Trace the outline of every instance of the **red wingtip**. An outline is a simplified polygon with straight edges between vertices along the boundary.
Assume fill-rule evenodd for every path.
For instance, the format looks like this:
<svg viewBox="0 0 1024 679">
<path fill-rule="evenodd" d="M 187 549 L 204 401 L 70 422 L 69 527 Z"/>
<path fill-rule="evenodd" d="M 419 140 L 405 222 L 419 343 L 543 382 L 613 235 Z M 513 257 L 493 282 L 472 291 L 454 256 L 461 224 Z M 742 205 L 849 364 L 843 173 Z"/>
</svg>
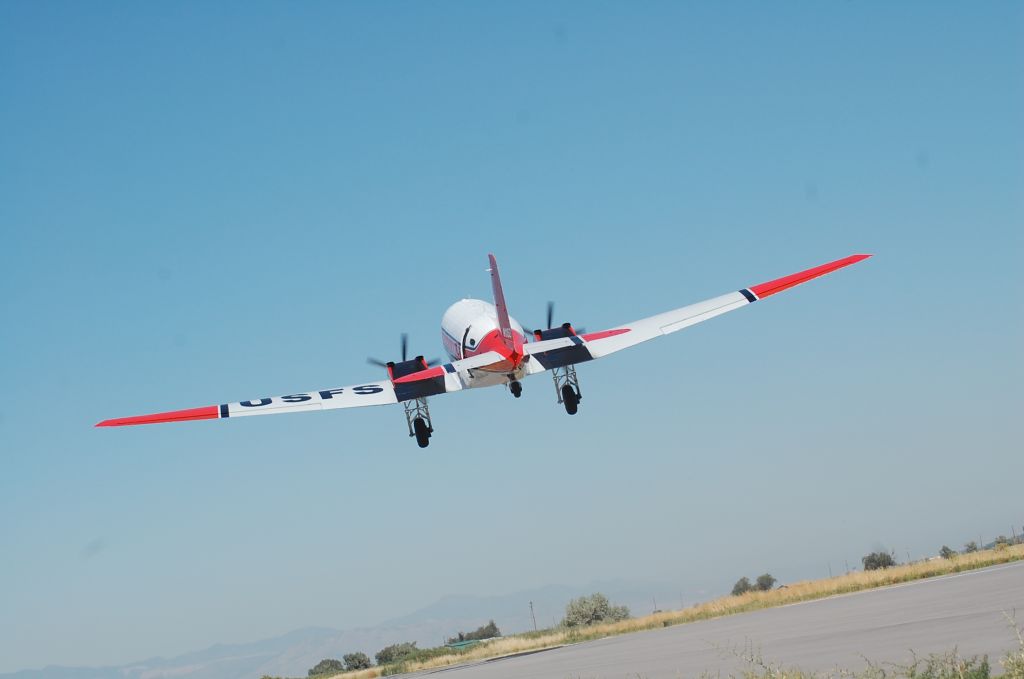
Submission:
<svg viewBox="0 0 1024 679">
<path fill-rule="evenodd" d="M 856 254 L 793 274 L 748 288 L 760 299 L 772 295 L 839 269 L 864 260 L 873 255 L 867 254 Z"/>
<path fill-rule="evenodd" d="M 104 420 L 96 424 L 95 427 L 110 427 L 180 421 L 215 419 L 219 417 L 219 406 L 214 405 L 204 407 L 160 413 Z"/>
</svg>

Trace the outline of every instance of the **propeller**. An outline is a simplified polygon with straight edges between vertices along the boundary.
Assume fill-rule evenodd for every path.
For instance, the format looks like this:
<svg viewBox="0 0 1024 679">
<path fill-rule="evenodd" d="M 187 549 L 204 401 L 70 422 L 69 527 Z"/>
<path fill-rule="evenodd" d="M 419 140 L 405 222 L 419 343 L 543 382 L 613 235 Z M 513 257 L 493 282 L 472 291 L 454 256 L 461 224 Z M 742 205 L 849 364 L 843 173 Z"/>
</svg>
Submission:
<svg viewBox="0 0 1024 679">
<path fill-rule="evenodd" d="M 401 359 L 403 362 L 407 360 L 408 346 L 408 333 L 402 333 L 400 337 L 401 355 Z M 380 367 L 387 367 L 388 362 L 372 357 L 368 357 L 367 360 L 369 364 Z M 440 359 L 436 358 L 428 361 L 428 365 L 440 363 Z"/>
<path fill-rule="evenodd" d="M 550 329 L 554 327 L 554 301 L 548 301 L 546 309 L 546 329 Z M 586 330 L 581 327 L 576 329 L 577 334 L 583 334 Z M 534 331 L 526 328 L 523 330 L 529 335 L 534 334 Z"/>
</svg>

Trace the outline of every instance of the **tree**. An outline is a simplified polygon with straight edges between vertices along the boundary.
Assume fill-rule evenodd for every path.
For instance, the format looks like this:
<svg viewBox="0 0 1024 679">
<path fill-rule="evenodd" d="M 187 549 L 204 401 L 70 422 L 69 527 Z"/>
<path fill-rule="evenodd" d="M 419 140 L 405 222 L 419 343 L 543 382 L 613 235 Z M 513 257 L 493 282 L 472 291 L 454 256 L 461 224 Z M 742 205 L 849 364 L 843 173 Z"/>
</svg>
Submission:
<svg viewBox="0 0 1024 679">
<path fill-rule="evenodd" d="M 420 651 L 416 646 L 416 642 L 404 642 L 402 643 L 394 644 L 386 647 L 375 654 L 375 657 L 378 665 L 382 665 L 392 663 L 396 663 Z"/>
<path fill-rule="evenodd" d="M 737 596 L 751 591 L 753 587 L 748 578 L 744 576 L 739 579 L 735 584 L 732 590 L 732 595 Z"/>
<path fill-rule="evenodd" d="M 861 558 L 863 565 L 865 571 L 882 569 L 891 567 L 896 565 L 895 560 L 891 554 L 883 552 L 874 552 Z"/>
<path fill-rule="evenodd" d="M 629 609 L 624 606 L 612 606 L 606 596 L 600 593 L 595 593 L 589 596 L 584 596 L 571 600 L 566 607 L 566 613 L 561 625 L 572 627 L 590 625 L 603 622 L 616 622 L 630 617 Z"/>
<path fill-rule="evenodd" d="M 488 624 L 482 626 L 471 632 L 465 633 L 460 631 L 457 636 L 448 639 L 446 643 L 451 644 L 466 641 L 480 640 L 489 639 L 501 636 L 501 632 L 492 619 Z"/>
<path fill-rule="evenodd" d="M 775 578 L 766 572 L 765 574 L 759 576 L 756 580 L 756 589 L 762 591 L 770 591 L 776 582 Z"/>
<path fill-rule="evenodd" d="M 995 541 L 995 548 L 1005 548 L 1009 546 L 1010 542 L 1009 538 L 1004 535 L 999 535 Z"/>
<path fill-rule="evenodd" d="M 371 667 L 372 663 L 369 657 L 364 652 L 354 652 L 343 656 L 346 671 L 358 670 L 363 669 L 367 669 Z"/>
<path fill-rule="evenodd" d="M 321 675 L 334 674 L 340 673 L 345 669 L 341 661 L 334 659 L 324 659 L 308 671 L 308 676 L 313 677 Z"/>
<path fill-rule="evenodd" d="M 939 553 L 942 558 L 946 559 L 950 559 L 954 558 L 957 554 L 957 552 L 945 545 L 943 545 Z"/>
<path fill-rule="evenodd" d="M 964 553 L 972 553 L 978 551 L 978 546 L 976 542 L 972 541 L 966 543 L 963 550 Z"/>
<path fill-rule="evenodd" d="M 488 624 L 480 627 L 476 630 L 465 635 L 466 640 L 477 640 L 488 639 L 501 636 L 501 632 L 493 620 L 490 620 Z"/>
</svg>

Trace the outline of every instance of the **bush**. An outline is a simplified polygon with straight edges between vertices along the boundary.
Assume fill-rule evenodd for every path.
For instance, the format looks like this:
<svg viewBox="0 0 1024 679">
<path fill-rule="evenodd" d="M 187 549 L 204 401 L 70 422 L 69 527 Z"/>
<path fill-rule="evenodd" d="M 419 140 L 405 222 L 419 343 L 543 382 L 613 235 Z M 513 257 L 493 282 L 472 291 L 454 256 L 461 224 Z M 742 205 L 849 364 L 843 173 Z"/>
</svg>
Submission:
<svg viewBox="0 0 1024 679">
<path fill-rule="evenodd" d="M 964 553 L 970 553 L 977 552 L 979 548 L 976 542 L 972 541 L 966 543 L 963 550 Z"/>
<path fill-rule="evenodd" d="M 340 673 L 345 669 L 341 661 L 334 659 L 324 659 L 308 671 L 308 676 L 313 677 L 321 675 L 334 674 Z"/>
<path fill-rule="evenodd" d="M 630 612 L 626 606 L 612 606 L 606 596 L 600 593 L 596 593 L 589 596 L 583 596 L 572 600 L 567 604 L 565 617 L 561 624 L 566 627 L 573 627 L 590 625 L 605 622 L 616 622 L 630 617 Z"/>
<path fill-rule="evenodd" d="M 447 643 L 451 644 L 464 641 L 480 640 L 493 638 L 501 636 L 501 632 L 492 619 L 489 623 L 478 628 L 472 632 L 464 633 L 460 631 L 457 636 L 448 639 Z"/>
<path fill-rule="evenodd" d="M 945 545 L 943 545 L 939 553 L 942 558 L 946 559 L 950 559 L 954 558 L 957 554 L 957 552 Z"/>
<path fill-rule="evenodd" d="M 402 642 L 404 643 L 394 644 L 386 647 L 375 654 L 377 664 L 380 665 L 399 662 L 415 654 L 420 650 L 416 646 L 416 642 Z"/>
<path fill-rule="evenodd" d="M 372 664 L 370 659 L 365 653 L 359 652 L 355 652 L 343 656 L 346 671 L 365 669 L 371 668 Z"/>
<path fill-rule="evenodd" d="M 762 591 L 770 591 L 776 582 L 775 578 L 769 574 L 765 573 L 756 579 L 756 589 Z"/>
<path fill-rule="evenodd" d="M 1008 618 L 1012 628 L 1016 635 L 1018 643 L 1018 649 L 1006 653 L 1000 662 L 1004 669 L 1003 679 L 1024 679 L 1024 632 L 1017 625 L 1013 617 Z"/>
<path fill-rule="evenodd" d="M 892 567 L 896 565 L 895 560 L 891 554 L 883 552 L 874 552 L 861 558 L 863 565 L 865 571 L 882 569 Z"/>
<path fill-rule="evenodd" d="M 911 665 L 904 667 L 898 667 L 901 675 L 911 679 L 990 679 L 990 666 L 987 656 L 962 657 L 955 649 L 951 652 L 943 654 L 933 654 L 923 659 L 916 658 Z"/>
<path fill-rule="evenodd" d="M 754 588 L 747 577 L 741 577 L 735 584 L 732 590 L 731 594 L 735 596 L 741 595 L 750 591 Z"/>
</svg>

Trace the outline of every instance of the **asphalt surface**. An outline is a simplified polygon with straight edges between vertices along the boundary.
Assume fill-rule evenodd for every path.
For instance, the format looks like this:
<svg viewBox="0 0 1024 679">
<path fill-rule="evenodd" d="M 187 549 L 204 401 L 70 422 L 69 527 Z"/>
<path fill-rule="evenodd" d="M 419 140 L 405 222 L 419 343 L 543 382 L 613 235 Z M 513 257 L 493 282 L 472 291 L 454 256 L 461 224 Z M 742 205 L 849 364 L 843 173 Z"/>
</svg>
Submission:
<svg viewBox="0 0 1024 679">
<path fill-rule="evenodd" d="M 444 675 L 436 679 L 476 679 L 523 678 L 539 679 L 698 678 L 705 671 L 724 676 L 751 667 L 736 655 L 753 648 L 766 662 L 821 673 L 838 668 L 861 671 L 870 663 L 909 663 L 914 656 L 957 649 L 964 655 L 988 655 L 995 675 L 1002 672 L 997 660 L 1018 643 L 1003 614 L 1019 613 L 1019 623 L 1024 625 L 1024 561 L 990 568 L 810 602 L 593 641 L 527 655 L 417 673 L 409 676 Z"/>
</svg>

